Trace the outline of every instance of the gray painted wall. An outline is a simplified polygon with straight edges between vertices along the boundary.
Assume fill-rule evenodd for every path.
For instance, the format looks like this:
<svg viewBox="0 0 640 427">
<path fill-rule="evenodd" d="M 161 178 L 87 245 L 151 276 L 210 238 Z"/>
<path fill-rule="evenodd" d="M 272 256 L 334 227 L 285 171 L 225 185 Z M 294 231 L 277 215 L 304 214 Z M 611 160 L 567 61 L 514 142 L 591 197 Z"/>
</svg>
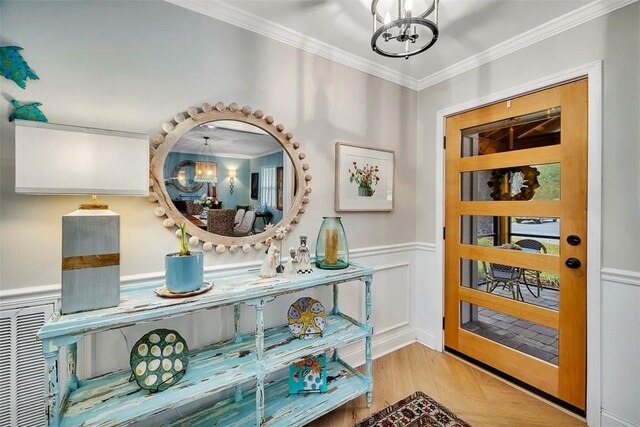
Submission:
<svg viewBox="0 0 640 427">
<path fill-rule="evenodd" d="M 1 169 L 0 218 L 0 282 L 3 289 L 60 283 L 61 215 L 74 210 L 85 198 L 64 196 L 27 196 L 14 194 L 14 126 L 7 122 L 10 96 L 22 101 L 38 100 L 51 122 L 151 133 L 159 132 L 162 122 L 190 106 L 221 101 L 260 108 L 285 126 L 302 144 L 313 174 L 311 203 L 301 222 L 284 246 L 294 246 L 300 232 L 309 234 L 312 247 L 323 216 L 334 214 L 334 145 L 337 140 L 397 150 L 396 208 L 393 213 L 361 213 L 342 215 L 351 248 L 374 246 L 415 241 L 416 213 L 414 187 L 417 96 L 415 92 L 179 7 L 159 1 L 118 2 L 78 2 L 1 2 L 2 44 L 18 44 L 24 47 L 24 56 L 42 80 L 28 83 L 26 92 L 4 79 L 0 79 L 3 99 L 0 103 Z M 104 197 L 111 209 L 121 214 L 121 275 L 164 271 L 163 255 L 176 250 L 176 239 L 153 214 L 153 205 L 139 197 Z M 251 256 L 226 254 L 222 256 L 206 254 L 206 265 L 250 261 Z"/>
</svg>

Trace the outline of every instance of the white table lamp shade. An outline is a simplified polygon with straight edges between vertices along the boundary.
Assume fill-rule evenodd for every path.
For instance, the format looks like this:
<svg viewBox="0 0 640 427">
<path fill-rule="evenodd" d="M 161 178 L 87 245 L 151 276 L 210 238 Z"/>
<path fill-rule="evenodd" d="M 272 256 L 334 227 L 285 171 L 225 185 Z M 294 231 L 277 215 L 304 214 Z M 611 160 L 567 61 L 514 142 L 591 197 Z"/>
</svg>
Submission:
<svg viewBox="0 0 640 427">
<path fill-rule="evenodd" d="M 15 129 L 16 155 L 15 191 L 19 193 L 38 194 L 142 195 L 148 195 L 149 181 L 149 158 L 148 139 L 145 134 L 132 133 L 17 120 Z"/>
</svg>

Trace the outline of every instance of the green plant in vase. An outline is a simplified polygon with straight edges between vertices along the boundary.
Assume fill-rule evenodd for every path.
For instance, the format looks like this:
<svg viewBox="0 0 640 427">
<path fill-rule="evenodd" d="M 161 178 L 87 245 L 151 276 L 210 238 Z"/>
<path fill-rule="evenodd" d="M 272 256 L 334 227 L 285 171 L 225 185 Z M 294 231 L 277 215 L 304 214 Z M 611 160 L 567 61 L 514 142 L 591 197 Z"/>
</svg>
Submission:
<svg viewBox="0 0 640 427">
<path fill-rule="evenodd" d="M 170 292 L 178 294 L 191 292 L 200 289 L 203 285 L 204 278 L 203 269 L 203 253 L 189 250 L 188 242 L 185 223 L 183 222 L 179 225 L 180 235 L 180 252 L 167 254 L 165 257 L 166 279 L 165 285 Z"/>
<path fill-rule="evenodd" d="M 349 179 L 351 184 L 355 182 L 358 186 L 358 195 L 364 197 L 371 197 L 375 192 L 374 186 L 377 186 L 380 179 L 379 174 L 379 166 L 375 165 L 369 165 L 368 163 L 361 167 L 360 168 L 355 160 L 353 163 L 353 170 L 349 169 L 348 171 L 350 175 Z"/>
</svg>

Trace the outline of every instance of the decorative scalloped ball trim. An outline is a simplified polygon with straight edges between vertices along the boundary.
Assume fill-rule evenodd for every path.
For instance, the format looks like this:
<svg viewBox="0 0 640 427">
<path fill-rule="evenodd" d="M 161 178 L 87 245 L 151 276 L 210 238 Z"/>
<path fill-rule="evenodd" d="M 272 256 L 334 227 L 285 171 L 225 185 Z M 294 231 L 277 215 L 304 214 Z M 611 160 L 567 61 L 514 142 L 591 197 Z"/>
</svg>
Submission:
<svg viewBox="0 0 640 427">
<path fill-rule="evenodd" d="M 263 244 L 260 242 L 258 242 L 254 244 L 254 249 L 257 251 L 259 251 L 263 248 Z"/>
<path fill-rule="evenodd" d="M 187 113 L 191 118 L 195 118 L 196 117 L 198 113 L 198 109 L 195 107 L 190 107 L 187 109 Z"/>
<path fill-rule="evenodd" d="M 300 152 L 298 156 L 299 159 L 301 160 L 305 159 L 306 156 L 304 152 Z"/>
<path fill-rule="evenodd" d="M 163 130 L 167 133 L 171 132 L 174 128 L 174 127 L 173 123 L 169 122 L 166 122 L 162 124 L 162 126 Z"/>
<path fill-rule="evenodd" d="M 215 249 L 217 254 L 222 254 L 224 253 L 226 249 L 225 245 L 221 244 L 218 244 Z"/>
<path fill-rule="evenodd" d="M 261 110 L 256 110 L 254 113 L 254 118 L 255 116 L 258 120 L 259 119 L 263 118 L 264 114 Z"/>
<path fill-rule="evenodd" d="M 165 140 L 165 139 L 164 135 L 157 133 L 159 134 L 154 134 L 151 138 L 151 140 L 152 146 L 156 147 L 162 144 Z"/>
<path fill-rule="evenodd" d="M 198 245 L 200 243 L 200 239 L 196 236 L 191 236 L 188 241 L 189 245 L 194 247 Z"/>
<path fill-rule="evenodd" d="M 249 244 L 244 244 L 242 247 L 242 251 L 245 253 L 247 253 L 251 252 L 251 245 Z"/>
<path fill-rule="evenodd" d="M 300 220 L 299 216 L 295 216 L 292 221 L 294 224 L 298 224 L 300 221 Z"/>
<path fill-rule="evenodd" d="M 275 119 L 271 116 L 269 115 L 265 117 L 265 122 L 270 125 L 273 124 L 274 120 Z"/>
<path fill-rule="evenodd" d="M 156 207 L 154 210 L 154 215 L 158 217 L 161 217 L 166 215 L 166 211 L 165 208 L 161 207 Z"/>
<path fill-rule="evenodd" d="M 250 106 L 243 106 L 241 112 L 247 116 L 249 116 L 251 114 L 252 110 Z"/>
<path fill-rule="evenodd" d="M 177 113 L 174 117 L 174 121 L 177 123 L 181 123 L 185 121 L 186 119 L 184 113 Z"/>
<path fill-rule="evenodd" d="M 153 192 L 149 192 L 148 196 L 147 197 L 147 201 L 152 202 L 156 202 L 158 201 L 158 197 L 157 193 Z"/>
<path fill-rule="evenodd" d="M 224 111 L 225 110 L 225 106 L 224 103 L 220 102 L 217 102 L 215 105 L 215 109 L 220 112 Z"/>
<path fill-rule="evenodd" d="M 203 103 L 201 107 L 202 111 L 207 113 L 212 111 L 213 108 L 211 104 L 207 103 Z"/>
<path fill-rule="evenodd" d="M 296 142 L 293 143 L 293 148 L 296 149 L 296 150 L 300 148 L 300 143 L 296 141 Z"/>
<path fill-rule="evenodd" d="M 287 140 L 291 140 L 293 137 L 292 133 L 288 132 L 286 134 L 285 132 L 285 137 Z"/>
<path fill-rule="evenodd" d="M 306 205 L 307 204 L 309 203 L 309 198 L 305 197 L 302 199 L 302 203 Z"/>
<path fill-rule="evenodd" d="M 282 124 L 277 124 L 276 126 L 276 130 L 279 132 L 283 132 L 284 128 L 284 125 Z"/>
<path fill-rule="evenodd" d="M 305 194 L 310 194 L 312 191 L 311 187 L 306 187 L 305 192 Z"/>
<path fill-rule="evenodd" d="M 231 112 L 235 112 L 238 111 L 239 107 L 239 105 L 237 103 L 233 102 L 229 104 L 229 109 Z"/>
<path fill-rule="evenodd" d="M 238 246 L 236 245 L 231 245 L 229 248 L 229 252 L 233 254 L 237 253 L 238 251 Z"/>
<path fill-rule="evenodd" d="M 302 165 L 302 169 L 305 171 L 307 171 L 309 169 L 309 165 L 305 163 L 305 164 Z"/>
<path fill-rule="evenodd" d="M 151 161 L 155 155 L 156 153 L 156 149 L 152 147 L 150 147 L 149 150 L 149 160 Z"/>
<path fill-rule="evenodd" d="M 293 226 L 290 224 L 285 227 L 285 228 L 287 232 L 291 232 L 293 230 Z"/>
<path fill-rule="evenodd" d="M 174 234 L 175 234 L 175 235 L 179 240 L 181 237 L 181 230 L 179 229 L 177 229 Z"/>
<path fill-rule="evenodd" d="M 305 179 L 307 182 L 312 180 L 312 175 L 307 173 L 305 176 Z"/>
<path fill-rule="evenodd" d="M 298 213 L 303 214 L 307 211 L 306 210 L 304 206 L 302 207 L 298 210 Z"/>
<path fill-rule="evenodd" d="M 163 221 L 163 226 L 167 228 L 172 228 L 174 225 L 175 227 L 175 220 L 171 218 L 168 218 Z"/>
<path fill-rule="evenodd" d="M 213 250 L 213 244 L 210 242 L 204 242 L 202 248 L 204 252 L 209 252 Z"/>
</svg>

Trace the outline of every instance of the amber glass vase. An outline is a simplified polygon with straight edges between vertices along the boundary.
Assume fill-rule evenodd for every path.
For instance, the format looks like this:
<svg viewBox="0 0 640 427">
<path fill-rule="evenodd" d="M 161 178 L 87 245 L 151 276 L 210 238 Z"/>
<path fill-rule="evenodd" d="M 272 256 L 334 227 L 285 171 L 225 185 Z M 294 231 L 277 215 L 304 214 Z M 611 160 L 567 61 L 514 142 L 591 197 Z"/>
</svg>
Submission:
<svg viewBox="0 0 640 427">
<path fill-rule="evenodd" d="M 316 253 L 315 264 L 317 268 L 324 269 L 343 269 L 349 267 L 349 254 L 346 236 L 340 217 L 324 217 L 316 242 Z"/>
</svg>

